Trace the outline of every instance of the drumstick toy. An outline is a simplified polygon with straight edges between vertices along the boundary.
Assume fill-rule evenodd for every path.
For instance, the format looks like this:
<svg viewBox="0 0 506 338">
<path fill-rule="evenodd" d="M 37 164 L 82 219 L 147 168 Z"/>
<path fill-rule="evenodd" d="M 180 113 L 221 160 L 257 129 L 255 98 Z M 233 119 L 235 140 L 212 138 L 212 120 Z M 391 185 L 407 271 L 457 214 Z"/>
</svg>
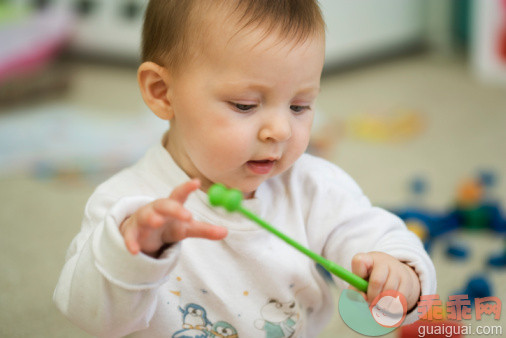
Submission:
<svg viewBox="0 0 506 338">
<path fill-rule="evenodd" d="M 363 292 L 367 292 L 368 282 L 337 264 L 321 256 L 305 247 L 299 243 L 278 230 L 252 212 L 242 207 L 241 203 L 243 197 L 242 192 L 236 189 L 228 189 L 222 184 L 214 184 L 208 191 L 209 202 L 213 206 L 221 206 L 230 212 L 240 212 L 246 217 L 255 222 L 265 229 L 306 255 L 322 266 L 328 271 Z"/>
</svg>

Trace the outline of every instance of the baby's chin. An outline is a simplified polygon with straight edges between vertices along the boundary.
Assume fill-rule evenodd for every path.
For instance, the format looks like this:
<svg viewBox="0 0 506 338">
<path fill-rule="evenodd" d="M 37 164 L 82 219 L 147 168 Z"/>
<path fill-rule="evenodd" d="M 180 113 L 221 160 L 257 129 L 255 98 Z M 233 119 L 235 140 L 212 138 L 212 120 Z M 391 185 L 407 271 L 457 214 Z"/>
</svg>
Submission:
<svg viewBox="0 0 506 338">
<path fill-rule="evenodd" d="M 236 189 L 240 190 L 243 194 L 243 198 L 245 199 L 249 199 L 254 198 L 257 190 L 261 183 L 260 184 L 256 184 L 254 185 L 250 184 L 243 186 L 240 185 L 235 187 Z"/>
<path fill-rule="evenodd" d="M 262 183 L 266 181 L 269 177 L 266 177 L 262 179 L 246 179 L 239 181 L 230 181 L 218 182 L 223 184 L 228 187 L 233 188 L 240 190 L 243 194 L 243 199 L 250 199 L 255 197 L 256 192 Z"/>
<path fill-rule="evenodd" d="M 250 168 L 247 168 L 247 164 L 243 165 L 245 166 L 239 170 L 237 170 L 231 175 L 227 177 L 217 177 L 212 180 L 215 183 L 220 183 L 230 188 L 234 188 L 239 190 L 243 193 L 244 199 L 250 199 L 255 197 L 257 191 L 262 184 L 269 179 L 278 175 L 283 171 L 280 165 L 280 163 L 276 163 L 270 171 L 265 173 L 259 173 L 251 172 Z"/>
</svg>

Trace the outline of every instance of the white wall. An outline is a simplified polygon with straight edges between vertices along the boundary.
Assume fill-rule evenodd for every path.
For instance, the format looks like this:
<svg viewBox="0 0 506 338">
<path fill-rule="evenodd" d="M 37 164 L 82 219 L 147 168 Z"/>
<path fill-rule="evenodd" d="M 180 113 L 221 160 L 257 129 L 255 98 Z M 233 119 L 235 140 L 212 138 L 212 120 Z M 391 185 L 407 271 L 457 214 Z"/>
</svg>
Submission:
<svg viewBox="0 0 506 338">
<path fill-rule="evenodd" d="M 320 2 L 327 24 L 327 64 L 337 64 L 350 61 L 355 58 L 378 53 L 383 53 L 394 48 L 399 48 L 424 39 L 426 31 L 426 10 L 424 0 L 321 0 Z"/>
<path fill-rule="evenodd" d="M 425 0 L 319 0 L 328 26 L 327 47 L 328 64 L 344 62 L 375 53 L 388 51 L 393 48 L 398 48 L 423 38 L 425 31 Z M 123 0 L 97 0 L 96 5 L 89 16 L 76 18 L 76 27 L 72 45 L 74 52 L 136 61 L 139 54 L 140 36 L 142 21 L 142 15 L 132 20 L 125 20 L 120 14 L 122 7 L 127 3 Z M 77 0 L 52 0 L 51 5 L 72 9 Z M 33 0 L 14 0 L 18 5 L 31 4 Z M 135 0 L 138 4 L 145 5 L 148 0 Z M 448 0 L 431 0 L 435 1 L 450 1 Z"/>
</svg>

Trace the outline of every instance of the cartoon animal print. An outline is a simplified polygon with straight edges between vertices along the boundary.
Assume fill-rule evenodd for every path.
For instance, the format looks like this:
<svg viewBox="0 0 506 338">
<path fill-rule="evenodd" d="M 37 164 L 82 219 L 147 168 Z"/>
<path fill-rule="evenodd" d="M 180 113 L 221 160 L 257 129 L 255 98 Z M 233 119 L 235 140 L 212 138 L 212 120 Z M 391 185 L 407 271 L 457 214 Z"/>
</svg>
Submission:
<svg viewBox="0 0 506 338">
<path fill-rule="evenodd" d="M 191 303 L 186 305 L 185 309 L 179 307 L 179 309 L 183 315 L 183 321 L 182 330 L 177 331 L 173 334 L 172 338 L 205 338 L 209 337 L 209 333 L 208 329 L 213 324 L 208 320 L 206 310 L 202 307 L 196 304 Z"/>
<path fill-rule="evenodd" d="M 255 327 L 258 329 L 264 330 L 267 338 L 283 338 L 294 337 L 296 328 L 297 321 L 300 316 L 297 305 L 295 301 L 291 301 L 283 303 L 276 299 L 271 299 L 262 307 L 261 312 L 262 319 L 255 320 Z"/>
<path fill-rule="evenodd" d="M 226 322 L 222 321 L 217 321 L 213 326 L 210 332 L 210 337 L 215 338 L 239 338 L 237 330 L 233 327 L 233 326 Z"/>
</svg>

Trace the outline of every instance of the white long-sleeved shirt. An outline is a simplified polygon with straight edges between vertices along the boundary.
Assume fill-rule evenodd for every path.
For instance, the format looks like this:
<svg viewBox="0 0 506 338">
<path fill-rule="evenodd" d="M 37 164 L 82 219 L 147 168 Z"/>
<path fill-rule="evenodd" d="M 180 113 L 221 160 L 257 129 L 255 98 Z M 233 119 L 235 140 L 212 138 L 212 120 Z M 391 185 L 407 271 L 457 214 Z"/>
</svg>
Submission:
<svg viewBox="0 0 506 338">
<path fill-rule="evenodd" d="M 133 256 L 127 251 L 118 228 L 122 221 L 142 206 L 156 199 L 169 196 L 175 187 L 189 180 L 188 176 L 178 167 L 162 145 L 158 143 L 138 163 L 120 172 L 99 186 L 87 202 L 81 230 L 72 242 L 54 296 L 55 305 L 75 324 L 94 335 L 108 337 L 130 335 L 135 337 L 252 337 L 316 337 L 331 317 L 336 315 L 328 285 L 309 258 L 242 216 L 211 207 L 204 192 L 199 190 L 191 194 L 185 205 L 195 219 L 227 227 L 230 232 L 225 239 L 218 241 L 190 238 L 174 244 L 156 260 L 141 253 Z M 420 278 L 422 294 L 434 294 L 436 286 L 435 270 L 419 239 L 411 233 L 397 217 L 382 209 L 373 207 L 353 180 L 338 167 L 324 160 L 305 154 L 287 171 L 262 183 L 252 198 L 242 204 L 303 245 L 350 270 L 352 257 L 358 252 L 383 251 L 412 266 Z M 418 318 L 414 310 L 405 320 L 410 323 Z"/>
</svg>

